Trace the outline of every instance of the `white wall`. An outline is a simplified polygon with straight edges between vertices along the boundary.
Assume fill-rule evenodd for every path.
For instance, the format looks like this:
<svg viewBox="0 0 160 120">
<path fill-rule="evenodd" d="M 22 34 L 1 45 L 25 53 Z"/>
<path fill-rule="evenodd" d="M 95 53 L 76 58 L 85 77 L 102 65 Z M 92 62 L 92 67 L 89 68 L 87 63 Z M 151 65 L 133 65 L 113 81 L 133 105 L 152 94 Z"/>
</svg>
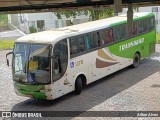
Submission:
<svg viewBox="0 0 160 120">
<path fill-rule="evenodd" d="M 32 13 L 28 14 L 28 22 L 33 21 L 35 21 L 35 24 L 37 20 L 44 20 L 45 24 L 45 29 L 54 28 L 55 28 L 55 21 L 56 17 L 54 16 L 55 15 L 50 12 L 46 12 L 48 13 Z"/>
<path fill-rule="evenodd" d="M 18 16 L 17 14 L 11 14 L 10 16 L 10 20 L 11 20 L 13 25 L 17 27 L 19 27 Z"/>
<path fill-rule="evenodd" d="M 87 22 L 89 21 L 89 16 L 83 15 L 79 16 L 74 17 L 76 18 L 72 17 L 67 18 L 64 16 L 61 17 L 63 18 L 58 20 L 57 18 L 57 20 L 59 23 L 59 27 L 63 27 L 68 26 L 66 24 L 66 20 L 72 20 L 70 21 L 74 24 L 73 25 Z"/>
</svg>

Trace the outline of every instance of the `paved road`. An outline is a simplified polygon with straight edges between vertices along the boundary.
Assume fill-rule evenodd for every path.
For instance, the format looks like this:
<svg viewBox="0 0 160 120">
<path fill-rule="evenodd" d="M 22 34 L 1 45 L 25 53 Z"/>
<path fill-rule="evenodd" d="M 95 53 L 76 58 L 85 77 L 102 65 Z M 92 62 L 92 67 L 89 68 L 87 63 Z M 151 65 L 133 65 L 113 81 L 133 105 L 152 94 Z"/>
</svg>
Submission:
<svg viewBox="0 0 160 120">
<path fill-rule="evenodd" d="M 1 90 L 0 99 L 0 111 L 37 111 L 35 110 L 42 111 L 160 111 L 160 46 L 157 46 L 156 53 L 149 58 L 142 60 L 141 65 L 137 68 L 133 69 L 129 68 L 126 68 L 106 77 L 87 86 L 83 91 L 81 95 L 76 96 L 71 93 L 52 101 L 38 100 L 21 97 L 16 95 L 13 90 L 13 84 L 11 76 L 11 69 L 6 66 L 5 54 L 10 51 L 0 51 L 0 92 Z M 88 118 L 82 118 L 77 116 L 76 118 L 71 117 L 62 119 L 73 119 L 77 120 L 86 119 L 90 119 Z M 121 118 L 124 119 L 138 119 L 136 118 Z M 92 119 L 105 119 L 103 118 L 91 118 Z M 143 118 L 149 120 L 151 118 Z M 160 119 L 160 118 L 152 118 L 153 119 Z M 54 119 L 52 118 L 45 118 L 48 119 Z M 111 118 L 113 119 L 117 119 L 119 118 Z"/>
</svg>

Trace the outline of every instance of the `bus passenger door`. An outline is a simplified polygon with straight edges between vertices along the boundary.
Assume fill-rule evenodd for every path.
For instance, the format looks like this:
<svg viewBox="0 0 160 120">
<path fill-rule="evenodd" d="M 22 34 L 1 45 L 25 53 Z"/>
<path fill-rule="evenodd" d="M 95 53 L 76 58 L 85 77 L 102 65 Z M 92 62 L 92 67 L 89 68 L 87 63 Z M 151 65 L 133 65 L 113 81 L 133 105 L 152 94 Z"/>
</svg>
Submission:
<svg viewBox="0 0 160 120">
<path fill-rule="evenodd" d="M 69 85 L 67 81 L 67 74 L 66 70 L 67 72 L 68 60 L 68 43 L 66 39 L 64 40 L 62 40 L 56 44 L 55 44 L 53 52 L 52 66 L 53 70 L 52 68 L 52 74 L 53 86 L 54 92 L 56 95 L 58 97 L 69 92 L 69 87 L 68 87 Z"/>
</svg>

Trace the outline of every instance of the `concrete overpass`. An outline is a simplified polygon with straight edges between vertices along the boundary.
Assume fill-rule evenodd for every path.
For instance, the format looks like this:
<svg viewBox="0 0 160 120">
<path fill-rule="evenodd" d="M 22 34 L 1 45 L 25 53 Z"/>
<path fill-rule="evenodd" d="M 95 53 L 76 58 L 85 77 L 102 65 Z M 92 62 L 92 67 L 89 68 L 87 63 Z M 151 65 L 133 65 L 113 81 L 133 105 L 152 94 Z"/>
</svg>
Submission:
<svg viewBox="0 0 160 120">
<path fill-rule="evenodd" d="M 141 6 L 160 5 L 160 0 L 0 0 L 0 12 L 3 13 L 11 13 L 22 12 L 47 11 L 52 11 L 62 9 L 74 9 L 86 7 L 97 7 L 95 8 L 104 7 L 111 7 L 115 6 L 116 10 L 118 10 L 117 13 L 121 7 L 127 7 L 128 5 L 128 4 L 132 3 L 133 6 Z"/>
<path fill-rule="evenodd" d="M 127 17 L 128 25 L 128 29 L 130 32 L 130 33 L 132 32 L 133 14 L 133 6 L 147 6 L 160 5 L 160 0 L 0 0 L 0 13 L 15 13 L 30 12 L 34 12 L 51 11 L 55 12 L 54 11 L 63 9 L 84 9 L 84 7 L 92 8 L 97 9 L 107 7 L 114 7 L 116 13 L 121 12 L 123 7 L 128 7 Z"/>
</svg>

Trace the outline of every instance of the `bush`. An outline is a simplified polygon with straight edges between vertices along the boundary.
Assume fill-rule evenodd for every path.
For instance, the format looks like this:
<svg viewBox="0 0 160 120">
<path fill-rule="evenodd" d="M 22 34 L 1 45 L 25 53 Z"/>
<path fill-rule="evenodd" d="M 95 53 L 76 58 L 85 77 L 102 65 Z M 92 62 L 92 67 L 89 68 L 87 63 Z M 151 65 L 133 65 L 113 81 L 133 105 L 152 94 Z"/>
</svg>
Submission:
<svg viewBox="0 0 160 120">
<path fill-rule="evenodd" d="M 32 27 L 29 27 L 30 33 L 36 33 L 37 31 L 35 27 L 34 26 L 30 26 Z"/>
</svg>

